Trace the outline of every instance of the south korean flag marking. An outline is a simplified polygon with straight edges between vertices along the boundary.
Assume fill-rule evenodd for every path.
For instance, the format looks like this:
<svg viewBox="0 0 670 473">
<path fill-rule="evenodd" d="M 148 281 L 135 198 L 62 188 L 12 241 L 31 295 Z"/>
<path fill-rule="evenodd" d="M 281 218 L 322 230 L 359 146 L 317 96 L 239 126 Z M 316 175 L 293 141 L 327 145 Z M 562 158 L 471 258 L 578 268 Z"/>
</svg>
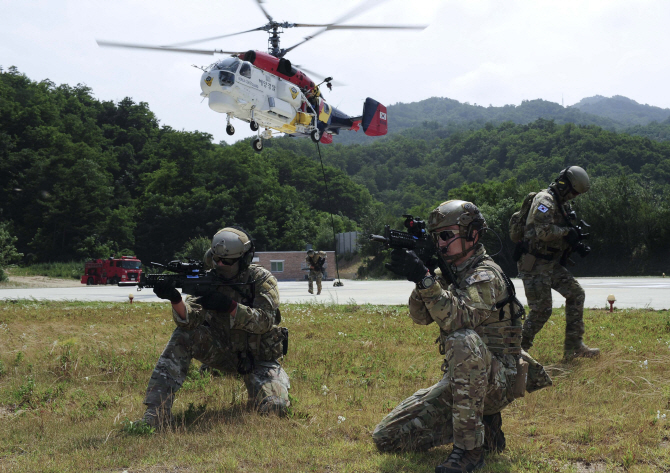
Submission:
<svg viewBox="0 0 670 473">
<path fill-rule="evenodd" d="M 382 120 L 386 120 L 387 118 L 387 114 L 384 112 L 380 112 L 380 119 Z"/>
<path fill-rule="evenodd" d="M 546 213 L 549 209 L 544 204 L 540 204 L 537 209 L 543 213 Z"/>
</svg>

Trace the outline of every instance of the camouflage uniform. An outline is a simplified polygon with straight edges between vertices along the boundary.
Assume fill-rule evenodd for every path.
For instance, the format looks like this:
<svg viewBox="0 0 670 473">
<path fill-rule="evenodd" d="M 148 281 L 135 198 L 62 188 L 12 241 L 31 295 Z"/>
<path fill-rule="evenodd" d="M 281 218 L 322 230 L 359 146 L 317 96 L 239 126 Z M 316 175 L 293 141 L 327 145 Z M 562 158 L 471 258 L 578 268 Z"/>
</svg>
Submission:
<svg viewBox="0 0 670 473">
<path fill-rule="evenodd" d="M 309 286 L 308 291 L 313 294 L 313 283 L 316 279 L 317 295 L 321 293 L 322 289 L 323 265 L 321 265 L 321 269 L 311 269 L 316 266 L 320 259 L 323 259 L 324 265 L 327 258 L 326 252 L 322 251 L 317 251 L 319 252 L 314 252 L 311 256 L 307 254 L 305 261 L 308 268 L 310 268 L 308 279 L 309 279 Z"/>
<path fill-rule="evenodd" d="M 283 413 L 289 405 L 288 392 L 290 385 L 289 378 L 277 360 L 283 353 L 284 329 L 277 327 L 280 320 L 278 308 L 279 298 L 276 280 L 272 274 L 260 266 L 252 265 L 237 276 L 232 282 L 243 283 L 255 281 L 253 293 L 249 286 L 223 286 L 218 289 L 238 303 L 235 317 L 227 313 L 201 309 L 196 299 L 189 296 L 185 299 L 186 319 L 182 319 L 173 308 L 173 318 L 177 326 L 159 359 L 150 379 L 144 403 L 149 407 L 159 406 L 169 411 L 175 394 L 181 387 L 186 377 L 191 360 L 194 358 L 214 369 L 230 374 L 251 370 L 244 375 L 250 406 L 258 408 L 262 412 L 275 411 Z"/>
<path fill-rule="evenodd" d="M 569 203 L 561 203 L 551 188 L 537 193 L 533 200 L 526 222 L 524 233 L 524 241 L 528 252 L 523 255 L 518 263 L 519 277 L 522 279 L 530 311 L 523 326 L 523 349 L 528 350 L 533 344 L 533 339 L 552 315 L 552 299 L 551 290 L 554 289 L 566 299 L 565 309 L 566 317 L 565 353 L 581 347 L 584 332 L 583 311 L 585 296 L 584 290 L 568 270 L 560 264 L 561 257 L 569 245 L 564 238 L 570 230 L 559 206 L 568 214 L 572 211 Z"/>
<path fill-rule="evenodd" d="M 513 387 L 517 371 L 516 358 L 511 352 L 520 353 L 520 321 L 512 322 L 508 306 L 504 307 L 501 320 L 500 309 L 496 309 L 496 303 L 507 299 L 507 288 L 501 276 L 502 271 L 480 246 L 471 257 L 456 268 L 456 284 L 449 285 L 441 276 L 438 283 L 427 289 L 414 289 L 409 299 L 409 313 L 414 322 L 425 326 L 435 321 L 440 328 L 440 352 L 446 356 L 442 367 L 444 377 L 434 386 L 418 391 L 398 405 L 374 430 L 373 439 L 380 451 L 409 450 L 422 450 L 452 442 L 458 449 L 471 450 L 481 447 L 484 441 L 483 415 L 498 413 L 514 399 Z M 551 384 L 545 380 L 541 387 Z"/>
</svg>

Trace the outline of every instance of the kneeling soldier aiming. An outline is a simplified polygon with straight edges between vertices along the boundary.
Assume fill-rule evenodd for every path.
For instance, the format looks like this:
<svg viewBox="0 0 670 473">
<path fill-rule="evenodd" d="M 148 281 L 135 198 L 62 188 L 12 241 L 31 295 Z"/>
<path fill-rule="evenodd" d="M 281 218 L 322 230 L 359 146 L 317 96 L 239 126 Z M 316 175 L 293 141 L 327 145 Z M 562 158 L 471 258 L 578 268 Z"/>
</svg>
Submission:
<svg viewBox="0 0 670 473">
<path fill-rule="evenodd" d="M 374 430 L 373 439 L 380 451 L 418 451 L 453 442 L 453 450 L 446 460 L 435 468 L 436 473 L 459 473 L 484 467 L 484 451 L 503 451 L 506 446 L 500 411 L 526 390 L 533 391 L 552 383 L 540 365 L 520 349 L 522 308 L 514 296 L 513 287 L 501 269 L 487 254 L 480 240 L 487 227 L 484 217 L 473 203 L 453 199 L 443 203 L 429 214 L 427 229 L 434 243 L 441 266 L 451 272 L 453 277 L 430 271 L 414 252 L 403 249 L 393 249 L 388 269 L 417 284 L 409 299 L 409 315 L 415 323 L 426 325 L 436 322 L 440 329 L 440 353 L 446 357 L 442 365 L 444 377 L 434 386 L 420 390 L 399 404 Z"/>
<path fill-rule="evenodd" d="M 182 386 L 193 358 L 225 374 L 239 373 L 243 377 L 248 393 L 249 405 L 262 413 L 274 412 L 284 416 L 289 405 L 288 392 L 290 385 L 288 376 L 277 360 L 284 354 L 288 335 L 287 330 L 277 326 L 280 321 L 277 282 L 270 272 L 259 266 L 251 264 L 254 254 L 254 245 L 250 236 L 240 227 L 225 227 L 213 237 L 211 247 L 204 256 L 206 267 L 211 268 L 223 282 L 217 289 L 202 297 L 187 296 L 184 301 L 172 282 L 162 280 L 154 286 L 154 294 L 172 303 L 173 318 L 177 326 L 156 365 L 149 382 L 144 402 L 147 408 L 142 421 L 153 427 L 159 427 L 165 422 L 169 421 L 174 395 Z"/>
</svg>

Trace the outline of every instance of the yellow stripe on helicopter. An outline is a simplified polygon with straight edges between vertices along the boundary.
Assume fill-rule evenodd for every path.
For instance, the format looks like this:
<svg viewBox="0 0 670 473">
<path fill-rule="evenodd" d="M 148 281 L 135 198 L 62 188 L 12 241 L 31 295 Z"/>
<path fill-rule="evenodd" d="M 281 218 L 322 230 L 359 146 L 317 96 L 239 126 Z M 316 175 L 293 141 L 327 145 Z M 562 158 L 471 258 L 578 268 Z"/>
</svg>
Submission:
<svg viewBox="0 0 670 473">
<path fill-rule="evenodd" d="M 332 111 L 332 109 L 326 102 L 321 99 L 319 99 L 321 103 L 320 111 L 318 119 L 323 123 L 327 123 Z"/>
</svg>

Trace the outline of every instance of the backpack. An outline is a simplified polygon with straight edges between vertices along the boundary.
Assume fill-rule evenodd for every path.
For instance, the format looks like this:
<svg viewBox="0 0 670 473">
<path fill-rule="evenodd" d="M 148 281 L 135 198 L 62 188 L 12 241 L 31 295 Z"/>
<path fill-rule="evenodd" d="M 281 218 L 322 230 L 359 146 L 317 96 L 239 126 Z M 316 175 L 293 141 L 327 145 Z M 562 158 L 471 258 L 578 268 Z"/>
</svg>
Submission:
<svg viewBox="0 0 670 473">
<path fill-rule="evenodd" d="M 525 197 L 520 210 L 514 213 L 511 217 L 509 223 L 509 236 L 513 243 L 520 243 L 523 239 L 526 222 L 529 212 L 531 206 L 535 196 L 537 195 L 537 192 L 531 192 Z"/>
</svg>

